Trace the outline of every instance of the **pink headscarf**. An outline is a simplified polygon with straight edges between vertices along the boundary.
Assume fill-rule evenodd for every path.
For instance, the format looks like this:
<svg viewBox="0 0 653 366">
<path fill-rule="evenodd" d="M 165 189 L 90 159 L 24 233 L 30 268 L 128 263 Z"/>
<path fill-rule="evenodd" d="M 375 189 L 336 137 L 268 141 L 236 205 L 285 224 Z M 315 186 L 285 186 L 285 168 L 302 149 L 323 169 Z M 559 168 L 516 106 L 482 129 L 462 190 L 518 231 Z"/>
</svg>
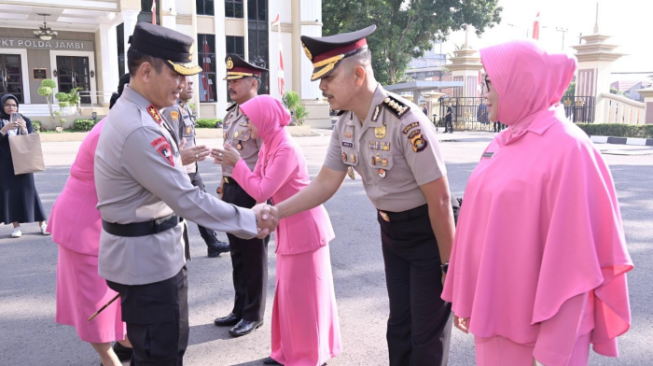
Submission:
<svg viewBox="0 0 653 366">
<path fill-rule="evenodd" d="M 527 127 L 534 118 L 528 118 L 559 103 L 574 75 L 577 64 L 575 57 L 560 53 L 550 54 L 545 51 L 535 42 L 522 40 L 509 42 L 480 50 L 481 60 L 488 75 L 499 96 L 498 119 L 501 123 L 511 126 Z"/>
<path fill-rule="evenodd" d="M 267 95 L 261 95 L 252 99 L 240 106 L 241 110 L 258 129 L 259 133 L 259 137 L 263 139 L 264 143 L 270 145 L 278 134 L 284 131 L 284 127 L 290 123 L 290 114 L 284 107 L 281 102 Z"/>
</svg>

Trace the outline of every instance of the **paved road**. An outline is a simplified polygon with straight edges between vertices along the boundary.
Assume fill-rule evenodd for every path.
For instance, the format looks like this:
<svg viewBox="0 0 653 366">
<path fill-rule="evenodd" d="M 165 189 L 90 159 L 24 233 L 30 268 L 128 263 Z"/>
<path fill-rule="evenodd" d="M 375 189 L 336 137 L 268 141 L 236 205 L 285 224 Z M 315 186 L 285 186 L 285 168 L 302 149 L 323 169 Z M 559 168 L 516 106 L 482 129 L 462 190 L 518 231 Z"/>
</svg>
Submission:
<svg viewBox="0 0 653 366">
<path fill-rule="evenodd" d="M 39 235 L 36 224 L 25 224 L 21 239 L 10 239 L 11 226 L 0 226 L 0 365 L 98 365 L 99 361 L 91 347 L 79 341 L 73 328 L 54 324 L 57 249 L 50 239 Z M 373 208 L 365 195 L 360 179 L 353 181 L 347 178 L 342 188 L 327 205 L 337 237 L 331 244 L 332 263 L 345 352 L 328 365 L 388 365 L 384 331 L 388 310 L 378 229 Z M 193 261 L 189 265 L 190 344 L 184 364 L 194 366 L 261 365 L 260 360 L 268 355 L 270 338 L 270 316 L 274 289 L 275 267 L 274 244 L 270 246 L 269 261 L 270 277 L 265 325 L 252 335 L 239 339 L 231 339 L 226 329 L 213 326 L 213 318 L 229 313 L 232 300 L 231 266 L 228 254 L 216 259 L 208 259 L 196 226 L 191 224 Z M 638 268 L 629 276 L 634 326 L 621 341 L 622 358 L 615 360 L 593 355 L 591 365 L 648 365 L 652 364 L 653 317 L 651 313 L 653 273 L 653 185 L 653 155 L 604 155 L 616 180 L 630 251 Z M 462 195 L 467 180 L 491 135 L 486 133 L 458 133 L 451 135 L 441 135 L 442 147 L 448 167 L 453 194 Z M 48 211 L 64 185 L 79 143 L 45 143 L 44 149 L 48 171 L 36 175 L 37 187 L 44 205 Z M 310 173 L 315 176 L 321 166 L 330 131 L 321 131 L 322 135 L 298 139 L 309 162 Z M 455 331 L 449 364 L 455 366 L 474 365 L 472 338 Z M 214 192 L 220 177 L 219 168 L 205 161 L 200 169 L 210 191 Z M 631 154 L 652 152 L 639 147 L 601 145 L 602 149 Z M 200 141 L 217 147 L 221 140 Z"/>
</svg>

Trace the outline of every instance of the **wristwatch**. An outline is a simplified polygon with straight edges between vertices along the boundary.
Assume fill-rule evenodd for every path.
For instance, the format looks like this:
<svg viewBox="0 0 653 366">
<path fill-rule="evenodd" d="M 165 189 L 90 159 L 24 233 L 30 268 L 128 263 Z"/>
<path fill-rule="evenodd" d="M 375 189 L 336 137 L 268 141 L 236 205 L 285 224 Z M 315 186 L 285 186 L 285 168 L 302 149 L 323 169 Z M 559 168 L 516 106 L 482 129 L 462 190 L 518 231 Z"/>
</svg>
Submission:
<svg viewBox="0 0 653 366">
<path fill-rule="evenodd" d="M 441 269 L 444 274 L 447 274 L 448 269 L 449 265 L 449 262 L 445 263 L 440 265 Z"/>
</svg>

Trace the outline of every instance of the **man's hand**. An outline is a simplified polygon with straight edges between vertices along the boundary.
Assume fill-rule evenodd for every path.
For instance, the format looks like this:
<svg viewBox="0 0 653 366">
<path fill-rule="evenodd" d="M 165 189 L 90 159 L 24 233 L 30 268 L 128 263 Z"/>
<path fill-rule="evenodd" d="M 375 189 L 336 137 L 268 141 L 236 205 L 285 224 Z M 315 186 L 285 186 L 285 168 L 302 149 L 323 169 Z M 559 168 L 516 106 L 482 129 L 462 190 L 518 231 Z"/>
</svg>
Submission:
<svg viewBox="0 0 653 366">
<path fill-rule="evenodd" d="M 454 326 L 463 332 L 467 334 L 469 333 L 469 328 L 470 318 L 460 318 L 454 314 Z"/>
<path fill-rule="evenodd" d="M 229 166 L 235 166 L 241 158 L 241 157 L 237 149 L 236 149 L 228 143 L 224 145 L 224 149 L 213 149 L 211 152 L 211 156 L 213 157 L 216 164 L 228 165 Z"/>
<path fill-rule="evenodd" d="M 260 239 L 267 237 L 271 232 L 275 230 L 278 225 L 279 219 L 279 215 L 278 210 L 274 207 L 264 203 L 254 206 L 252 209 L 256 215 L 259 234 L 256 236 Z"/>
<path fill-rule="evenodd" d="M 211 150 L 204 146 L 198 146 L 187 148 L 185 148 L 186 143 L 186 139 L 182 138 L 180 145 L 180 151 L 182 163 L 183 165 L 187 165 L 192 164 L 196 162 L 205 160 L 209 155 Z"/>
</svg>

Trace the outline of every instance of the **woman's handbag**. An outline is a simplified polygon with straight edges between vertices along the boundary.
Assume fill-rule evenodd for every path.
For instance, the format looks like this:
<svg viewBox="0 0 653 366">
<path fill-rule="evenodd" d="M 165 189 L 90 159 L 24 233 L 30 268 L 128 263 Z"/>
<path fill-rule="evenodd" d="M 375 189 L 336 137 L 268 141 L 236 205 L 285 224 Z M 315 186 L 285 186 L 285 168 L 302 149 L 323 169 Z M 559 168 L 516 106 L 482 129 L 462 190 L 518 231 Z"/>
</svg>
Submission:
<svg viewBox="0 0 653 366">
<path fill-rule="evenodd" d="M 44 160 L 41 146 L 40 135 L 36 133 L 32 134 L 9 136 L 9 142 L 14 170 L 14 174 L 17 175 L 32 173 L 46 170 L 45 169 Z"/>
</svg>

